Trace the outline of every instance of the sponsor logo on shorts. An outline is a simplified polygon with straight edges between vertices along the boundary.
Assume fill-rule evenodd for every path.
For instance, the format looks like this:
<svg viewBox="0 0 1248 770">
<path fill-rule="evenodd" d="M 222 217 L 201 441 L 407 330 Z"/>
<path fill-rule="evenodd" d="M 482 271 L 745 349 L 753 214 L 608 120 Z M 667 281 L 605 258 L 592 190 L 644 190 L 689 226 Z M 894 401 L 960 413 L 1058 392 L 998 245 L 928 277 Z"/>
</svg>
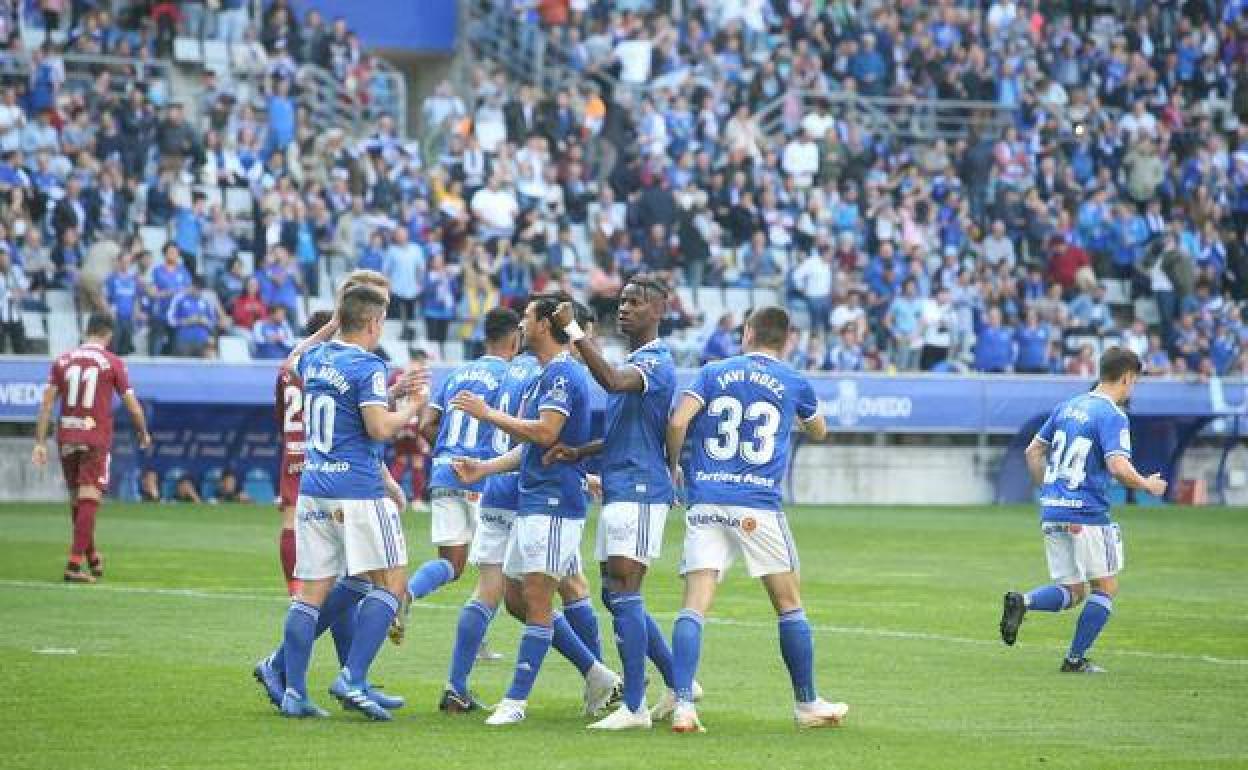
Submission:
<svg viewBox="0 0 1248 770">
<path fill-rule="evenodd" d="M 757 529 L 758 523 L 754 517 L 746 516 L 741 521 L 741 527 L 742 531 L 748 534 L 753 532 Z"/>
<path fill-rule="evenodd" d="M 635 540 L 638 526 L 636 520 L 619 523 L 615 523 L 608 525 L 607 531 L 608 539 L 617 541 L 622 540 Z"/>
<path fill-rule="evenodd" d="M 478 516 L 480 523 L 498 527 L 509 528 L 512 524 L 513 517 L 508 515 L 486 511 L 481 511 Z"/>
<path fill-rule="evenodd" d="M 522 550 L 527 560 L 532 560 L 543 559 L 546 555 L 548 551 L 548 541 L 545 537 L 539 540 L 527 543 L 522 546 Z"/>
<path fill-rule="evenodd" d="M 715 513 L 689 513 L 686 517 L 688 526 L 714 526 L 729 527 L 741 529 L 747 533 L 752 532 L 757 528 L 757 521 L 753 516 L 739 517 Z"/>
<path fill-rule="evenodd" d="M 308 522 L 315 521 L 325 521 L 330 519 L 333 514 L 316 509 L 308 510 L 300 511 L 298 515 L 300 521 Z M 335 513 L 340 516 L 341 510 Z M 341 517 L 337 520 L 341 521 Z"/>
</svg>

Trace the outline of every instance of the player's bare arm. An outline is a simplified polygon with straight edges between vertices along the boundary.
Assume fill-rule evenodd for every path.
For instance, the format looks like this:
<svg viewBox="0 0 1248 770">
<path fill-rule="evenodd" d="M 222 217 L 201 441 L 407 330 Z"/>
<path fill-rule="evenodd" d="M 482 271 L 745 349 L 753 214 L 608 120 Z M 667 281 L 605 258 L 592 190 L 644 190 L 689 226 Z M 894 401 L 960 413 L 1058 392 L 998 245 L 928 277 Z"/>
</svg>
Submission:
<svg viewBox="0 0 1248 770">
<path fill-rule="evenodd" d="M 680 466 L 680 457 L 690 423 L 704 407 L 702 401 L 689 393 L 685 393 L 670 417 L 666 434 L 666 449 L 670 473 L 671 473 L 674 485 L 683 486 L 683 471 Z"/>
<path fill-rule="evenodd" d="M 413 380 L 414 391 L 406 405 L 394 411 L 378 404 L 364 406 L 361 410 L 366 430 L 371 438 L 378 441 L 390 441 L 419 414 L 425 405 L 425 397 L 428 391 L 427 386 L 421 387 L 419 380 Z"/>
<path fill-rule="evenodd" d="M 1135 468 L 1129 459 L 1125 455 L 1115 454 L 1107 458 L 1107 466 L 1114 478 L 1128 488 L 1145 491 L 1154 496 L 1159 497 L 1164 496 L 1167 488 L 1167 482 L 1162 478 L 1160 473 L 1155 473 L 1148 477 L 1142 476 Z"/>
<path fill-rule="evenodd" d="M 553 317 L 554 323 L 564 330 L 594 378 L 608 393 L 633 392 L 642 392 L 645 388 L 645 381 L 639 369 L 632 365 L 614 366 L 606 360 L 596 342 L 582 331 L 575 320 L 575 309 L 571 302 L 563 302 L 558 305 Z"/>
<path fill-rule="evenodd" d="M 442 416 L 442 411 L 431 404 L 425 408 L 421 421 L 419 431 L 421 436 L 432 446 L 436 444 L 437 438 L 440 428 Z"/>
<path fill-rule="evenodd" d="M 339 320 L 336 313 L 332 319 L 313 334 L 300 341 L 282 363 L 280 368 L 284 371 L 293 371 L 299 359 L 309 350 L 313 347 L 328 341 L 339 331 Z"/>
<path fill-rule="evenodd" d="M 543 465 L 549 465 L 557 462 L 572 463 L 598 454 L 605 450 L 605 440 L 597 439 L 579 447 L 573 447 L 560 443 L 547 450 L 543 456 Z"/>
<path fill-rule="evenodd" d="M 1047 462 L 1048 443 L 1039 437 L 1034 437 L 1025 451 L 1025 459 L 1032 480 L 1034 484 L 1042 483 Z"/>
<path fill-rule="evenodd" d="M 383 482 L 387 496 L 395 503 L 397 508 L 401 511 L 407 510 L 407 498 L 401 486 L 393 477 L 384 461 L 381 465 L 381 470 Z"/>
<path fill-rule="evenodd" d="M 464 390 L 453 397 L 449 404 L 453 408 L 457 408 L 474 418 L 491 424 L 507 433 L 518 441 L 536 444 L 543 447 L 551 447 L 556 443 L 568 416 L 555 409 L 542 409 L 537 420 L 529 420 L 511 416 L 505 412 L 492 407 L 479 395 Z"/>
<path fill-rule="evenodd" d="M 36 423 L 35 434 L 35 443 L 32 453 L 32 463 L 39 468 L 47 464 L 47 450 L 46 443 L 49 424 L 53 407 L 59 394 L 58 390 L 55 386 L 49 385 L 45 387 Z"/>
<path fill-rule="evenodd" d="M 140 403 L 132 390 L 123 394 L 122 400 L 131 418 L 140 450 L 147 450 L 151 445 L 151 437 L 147 428 L 145 416 Z"/>
<path fill-rule="evenodd" d="M 479 460 L 474 458 L 460 457 L 454 458 L 451 463 L 452 468 L 458 478 L 463 482 L 469 484 L 475 483 L 488 476 L 519 470 L 523 454 L 523 446 L 517 446 L 510 449 L 507 453 L 488 460 Z"/>
</svg>

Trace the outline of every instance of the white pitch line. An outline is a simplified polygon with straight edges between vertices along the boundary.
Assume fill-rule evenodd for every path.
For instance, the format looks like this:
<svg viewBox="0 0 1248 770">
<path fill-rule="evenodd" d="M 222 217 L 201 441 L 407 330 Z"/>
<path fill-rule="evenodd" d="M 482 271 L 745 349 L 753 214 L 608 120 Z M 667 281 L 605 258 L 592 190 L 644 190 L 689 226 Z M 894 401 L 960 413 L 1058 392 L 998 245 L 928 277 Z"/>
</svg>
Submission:
<svg viewBox="0 0 1248 770">
<path fill-rule="evenodd" d="M 103 592 L 126 594 L 151 595 L 222 601 L 287 602 L 285 597 L 268 593 L 248 593 L 121 585 L 103 585 L 83 586 L 60 583 L 0 579 L 0 586 L 18 588 L 71 591 L 80 593 Z M 1000 641 L 917 631 L 814 624 L 812 630 L 823 633 L 925 641 L 980 646 L 998 646 Z M 1126 656 L 1183 662 L 1195 662 L 1231 666 L 1248 666 L 1248 659 L 1226 658 L 1203 654 L 1198 655 L 1140 650 L 1115 650 L 1104 652 L 1108 656 Z M 775 624 L 715 617 L 706 619 L 709 624 L 761 629 L 771 629 Z M 441 611 L 458 611 L 462 606 L 419 601 L 412 604 L 413 608 Z M 676 613 L 651 613 L 660 618 L 674 618 Z"/>
</svg>

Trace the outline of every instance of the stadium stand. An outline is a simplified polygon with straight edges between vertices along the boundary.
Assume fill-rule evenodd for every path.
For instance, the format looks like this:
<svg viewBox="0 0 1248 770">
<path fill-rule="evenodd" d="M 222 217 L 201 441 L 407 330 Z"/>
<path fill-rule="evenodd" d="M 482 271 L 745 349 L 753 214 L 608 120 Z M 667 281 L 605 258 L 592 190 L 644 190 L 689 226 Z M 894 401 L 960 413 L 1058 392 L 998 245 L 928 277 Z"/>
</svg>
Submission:
<svg viewBox="0 0 1248 770">
<path fill-rule="evenodd" d="M 201 275 L 220 308 L 208 354 L 238 360 L 254 354 L 253 336 L 232 311 L 250 277 L 258 279 L 262 303 L 290 306 L 292 321 L 330 303 L 337 276 L 356 266 L 386 270 L 415 309 L 413 323 L 391 323 L 382 349 L 402 363 L 416 346 L 454 361 L 479 349 L 478 319 L 495 303 L 515 304 L 532 291 L 559 285 L 609 310 L 613 285 L 637 269 L 660 273 L 676 290 L 666 330 L 685 364 L 732 349 L 744 311 L 763 302 L 784 301 L 805 325 L 793 348 L 794 363 L 815 370 L 1078 372 L 1106 344 L 1123 343 L 1146 355 L 1151 375 L 1245 374 L 1248 280 L 1248 19 L 1241 1 L 937 2 L 718 0 L 468 0 L 463 11 L 474 70 L 421 101 L 419 130 L 407 126 L 406 81 L 338 20 L 275 3 L 116 2 L 71 4 L 59 15 L 29 1 L 2 4 L 0 83 L 0 246 L 12 255 L 1 304 L 18 303 L 23 350 L 57 352 L 76 341 L 79 315 L 102 306 L 133 320 L 132 350 L 162 352 L 167 310 L 182 281 L 161 265 L 166 242 L 175 244 L 188 274 Z M 431 308 L 453 316 L 446 339 L 429 339 L 421 317 Z M 138 277 L 137 294 L 120 277 Z"/>
</svg>

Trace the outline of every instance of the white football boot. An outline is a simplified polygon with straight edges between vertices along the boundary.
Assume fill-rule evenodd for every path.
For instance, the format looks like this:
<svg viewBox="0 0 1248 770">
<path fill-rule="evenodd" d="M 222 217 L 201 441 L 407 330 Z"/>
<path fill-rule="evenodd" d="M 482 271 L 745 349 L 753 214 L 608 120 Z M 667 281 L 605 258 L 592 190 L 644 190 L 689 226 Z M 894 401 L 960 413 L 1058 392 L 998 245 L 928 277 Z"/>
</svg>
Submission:
<svg viewBox="0 0 1248 770">
<path fill-rule="evenodd" d="M 588 725 L 588 729 L 614 730 L 643 729 L 651 729 L 652 723 L 649 710 L 647 710 L 643 701 L 640 709 L 636 712 L 631 711 L 625 704 L 621 704 L 616 710 L 602 720 Z"/>
<path fill-rule="evenodd" d="M 585 675 L 584 712 L 586 716 L 595 716 L 611 705 L 612 699 L 622 695 L 622 679 L 616 674 L 597 661 Z"/>
<path fill-rule="evenodd" d="M 485 721 L 485 725 L 498 726 L 521 723 L 526 716 L 527 701 L 506 699 L 505 697 L 495 708 L 493 712 Z"/>
<path fill-rule="evenodd" d="M 821 698 L 809 703 L 798 703 L 794 709 L 795 720 L 799 728 L 812 728 L 835 727 L 841 724 L 849 709 L 848 705 L 844 703 L 831 703 Z"/>
<path fill-rule="evenodd" d="M 677 705 L 677 701 L 674 690 L 666 689 L 656 706 L 652 708 L 650 713 L 652 721 L 661 722 L 670 719 Z M 699 702 L 703 696 L 703 687 L 695 680 L 692 685 L 693 702 Z"/>
</svg>

